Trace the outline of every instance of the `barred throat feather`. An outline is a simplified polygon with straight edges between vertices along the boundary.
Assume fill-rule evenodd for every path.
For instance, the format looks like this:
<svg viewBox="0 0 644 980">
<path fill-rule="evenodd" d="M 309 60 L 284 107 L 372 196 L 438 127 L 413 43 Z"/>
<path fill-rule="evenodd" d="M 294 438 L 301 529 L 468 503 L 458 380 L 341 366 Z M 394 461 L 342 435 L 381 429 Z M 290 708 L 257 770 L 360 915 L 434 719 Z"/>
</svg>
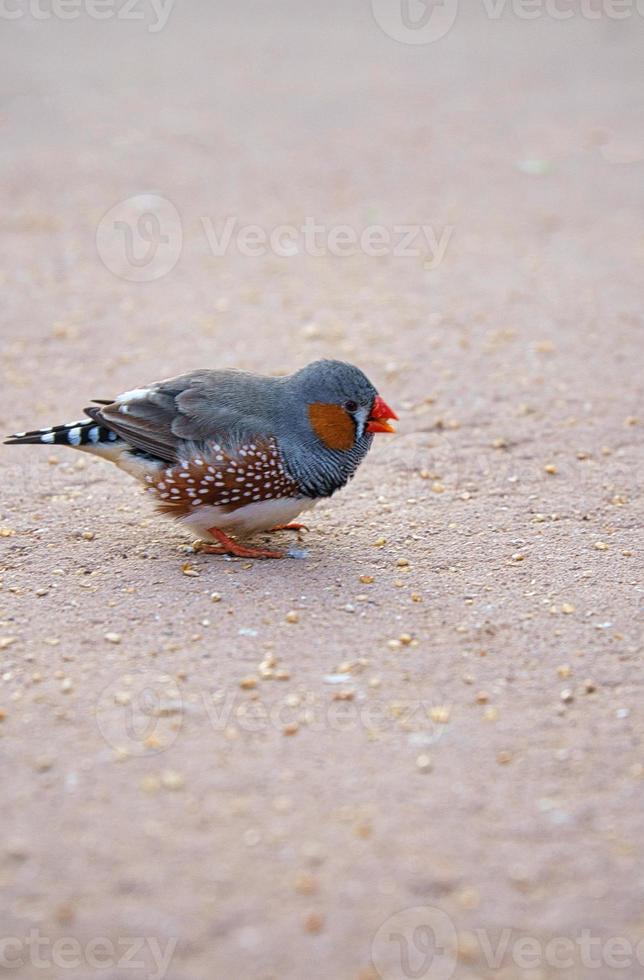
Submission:
<svg viewBox="0 0 644 980">
<path fill-rule="evenodd" d="M 286 464 L 303 495 L 313 498 L 329 497 L 344 486 L 352 479 L 370 447 L 373 437 L 370 433 L 366 432 L 357 438 L 351 448 L 346 451 L 333 450 L 327 447 L 321 448 L 314 446 L 303 451 L 299 446 L 291 453 L 285 453 Z"/>
</svg>

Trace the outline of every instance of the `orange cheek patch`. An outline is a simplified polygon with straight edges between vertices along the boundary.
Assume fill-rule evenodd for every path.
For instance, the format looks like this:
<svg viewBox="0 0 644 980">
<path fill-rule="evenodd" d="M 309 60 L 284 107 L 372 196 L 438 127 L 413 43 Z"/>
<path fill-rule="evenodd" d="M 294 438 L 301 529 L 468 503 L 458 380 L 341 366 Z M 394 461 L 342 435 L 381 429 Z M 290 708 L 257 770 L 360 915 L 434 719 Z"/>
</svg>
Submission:
<svg viewBox="0 0 644 980">
<path fill-rule="evenodd" d="M 344 409 L 338 405 L 321 403 L 313 403 L 308 408 L 309 419 L 313 429 L 320 440 L 330 449 L 344 451 L 351 449 L 355 441 L 355 427 L 352 419 Z"/>
</svg>

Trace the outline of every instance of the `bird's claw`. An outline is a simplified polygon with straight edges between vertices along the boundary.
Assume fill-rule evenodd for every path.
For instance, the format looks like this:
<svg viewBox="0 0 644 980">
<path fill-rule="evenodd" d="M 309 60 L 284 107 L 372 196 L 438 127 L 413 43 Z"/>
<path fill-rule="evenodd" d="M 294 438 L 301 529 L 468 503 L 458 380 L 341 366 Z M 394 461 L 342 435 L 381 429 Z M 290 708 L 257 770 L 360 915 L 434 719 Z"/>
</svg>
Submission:
<svg viewBox="0 0 644 980">
<path fill-rule="evenodd" d="M 214 545 L 202 541 L 196 542 L 196 550 L 208 554 L 226 554 L 235 557 L 261 559 L 280 559 L 286 556 L 282 553 L 265 549 L 253 548 L 242 545 L 217 528 L 210 528 L 209 532 L 221 545 Z"/>
</svg>

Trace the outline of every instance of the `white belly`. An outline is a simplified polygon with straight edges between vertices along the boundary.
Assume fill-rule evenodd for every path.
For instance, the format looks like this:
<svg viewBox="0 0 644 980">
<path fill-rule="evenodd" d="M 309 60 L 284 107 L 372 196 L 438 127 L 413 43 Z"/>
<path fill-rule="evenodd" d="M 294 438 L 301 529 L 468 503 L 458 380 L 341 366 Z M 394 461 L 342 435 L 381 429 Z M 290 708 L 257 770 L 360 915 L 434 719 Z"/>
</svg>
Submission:
<svg viewBox="0 0 644 980">
<path fill-rule="evenodd" d="M 290 523 L 302 512 L 313 508 L 318 501 L 308 498 L 300 499 L 275 499 L 252 503 L 228 513 L 218 506 L 199 506 L 179 520 L 202 538 L 210 538 L 209 529 L 215 527 L 228 533 L 247 535 L 272 528 L 276 526 Z"/>
</svg>

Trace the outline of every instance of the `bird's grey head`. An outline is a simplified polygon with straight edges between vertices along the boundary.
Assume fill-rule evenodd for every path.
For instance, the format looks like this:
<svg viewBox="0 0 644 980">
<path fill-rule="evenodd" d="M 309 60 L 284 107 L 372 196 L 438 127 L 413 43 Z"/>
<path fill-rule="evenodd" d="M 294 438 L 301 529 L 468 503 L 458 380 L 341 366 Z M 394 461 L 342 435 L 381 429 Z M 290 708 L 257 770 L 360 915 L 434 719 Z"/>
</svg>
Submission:
<svg viewBox="0 0 644 980">
<path fill-rule="evenodd" d="M 351 478 L 370 447 L 374 431 L 393 431 L 385 419 L 396 417 L 379 396 L 374 386 L 360 369 L 348 363 L 334 360 L 318 360 L 283 380 L 284 412 L 282 416 L 284 428 L 279 439 L 287 468 L 303 490 L 310 496 L 328 496 L 341 487 Z"/>
</svg>

